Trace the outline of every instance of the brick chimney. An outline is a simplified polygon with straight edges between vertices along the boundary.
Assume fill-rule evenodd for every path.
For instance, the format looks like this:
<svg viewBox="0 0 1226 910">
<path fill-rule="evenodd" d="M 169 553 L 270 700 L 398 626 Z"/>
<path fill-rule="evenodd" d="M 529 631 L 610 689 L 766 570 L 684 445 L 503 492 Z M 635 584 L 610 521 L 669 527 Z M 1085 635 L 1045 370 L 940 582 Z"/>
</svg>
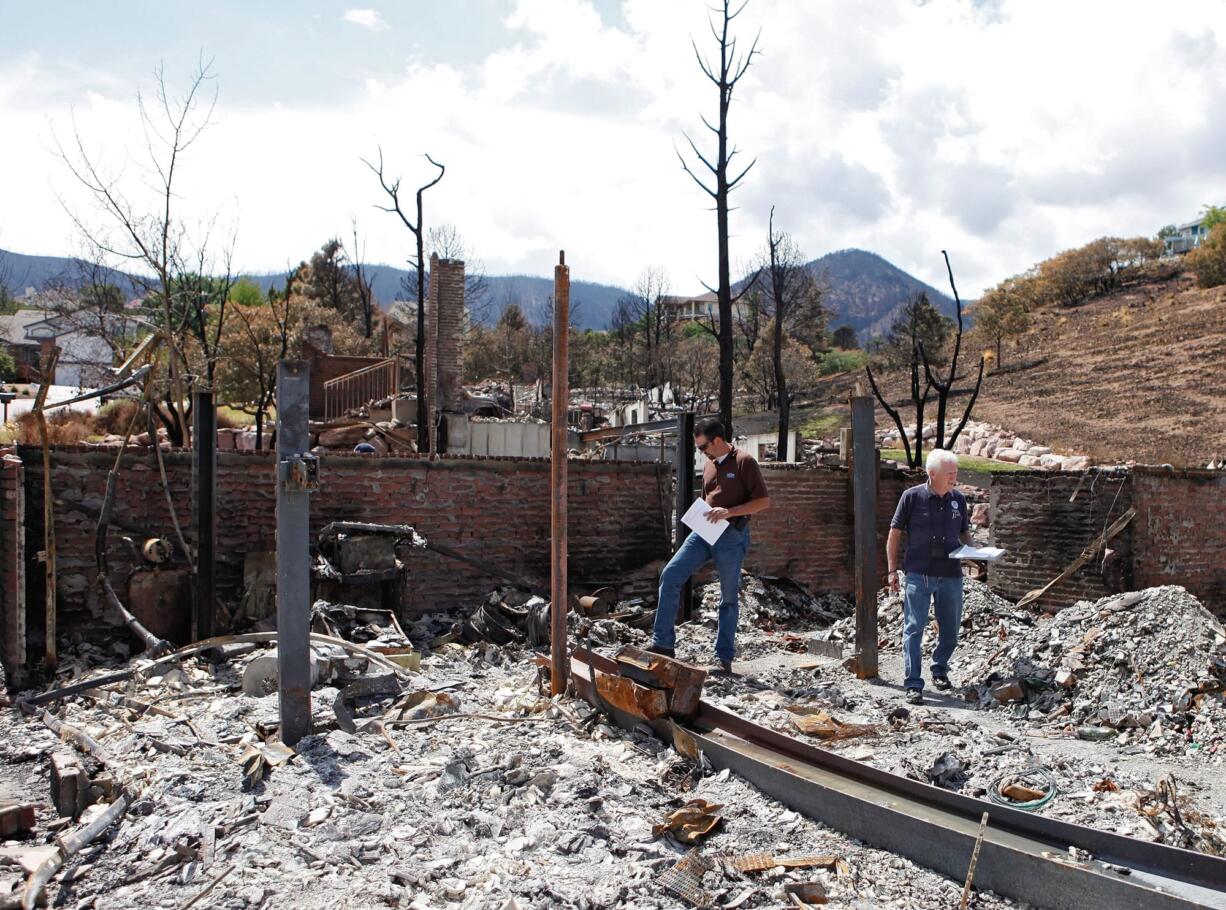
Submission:
<svg viewBox="0 0 1226 910">
<path fill-rule="evenodd" d="M 460 342 L 464 307 L 465 277 L 465 264 L 462 260 L 440 259 L 435 253 L 431 257 L 427 306 L 427 386 L 433 425 L 437 426 L 438 413 L 460 410 L 462 399 Z"/>
</svg>

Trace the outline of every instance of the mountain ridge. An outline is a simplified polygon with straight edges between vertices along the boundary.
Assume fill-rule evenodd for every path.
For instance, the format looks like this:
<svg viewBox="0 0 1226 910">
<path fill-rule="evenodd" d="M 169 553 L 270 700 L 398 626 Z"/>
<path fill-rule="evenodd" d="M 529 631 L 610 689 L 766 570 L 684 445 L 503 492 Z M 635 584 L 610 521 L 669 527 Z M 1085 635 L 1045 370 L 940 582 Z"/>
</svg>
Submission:
<svg viewBox="0 0 1226 910">
<path fill-rule="evenodd" d="M 805 266 L 825 281 L 827 306 L 831 309 L 830 329 L 849 324 L 863 340 L 886 332 L 908 299 L 923 291 L 940 311 L 952 317 L 956 307 L 951 298 L 872 252 L 854 248 L 834 251 L 809 262 Z M 486 276 L 487 303 L 481 316 L 483 322 L 493 324 L 508 303 L 516 302 L 531 321 L 542 322 L 548 318 L 546 307 L 553 290 L 552 278 L 519 274 Z M 68 257 L 21 254 L 0 249 L 0 278 L 6 278 L 15 296 L 28 287 L 40 288 L 53 281 L 79 282 L 78 260 Z M 573 279 L 571 287 L 572 322 L 583 329 L 607 329 L 619 299 L 629 291 L 616 286 Z M 391 265 L 368 265 L 376 298 L 385 306 L 402 297 L 401 285 L 412 273 Z M 108 268 L 107 277 L 131 297 L 138 293 L 139 283 L 129 274 Z M 242 275 L 265 289 L 284 284 L 285 273 L 252 273 Z"/>
</svg>

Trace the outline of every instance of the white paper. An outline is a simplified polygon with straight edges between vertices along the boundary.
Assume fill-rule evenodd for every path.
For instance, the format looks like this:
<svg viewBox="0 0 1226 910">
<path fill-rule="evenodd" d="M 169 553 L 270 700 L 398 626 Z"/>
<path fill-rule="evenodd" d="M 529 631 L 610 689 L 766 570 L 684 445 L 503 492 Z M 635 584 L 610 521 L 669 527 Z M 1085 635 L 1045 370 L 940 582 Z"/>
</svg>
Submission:
<svg viewBox="0 0 1226 910">
<path fill-rule="evenodd" d="M 714 522 L 707 519 L 706 514 L 713 509 L 701 498 L 694 501 L 682 518 L 682 522 L 710 545 L 714 545 L 729 524 L 726 519 L 720 519 Z"/>
<path fill-rule="evenodd" d="M 971 560 L 992 561 L 1000 559 L 1006 551 L 1000 548 L 992 547 L 977 547 L 964 545 L 949 553 L 949 558 Z"/>
</svg>

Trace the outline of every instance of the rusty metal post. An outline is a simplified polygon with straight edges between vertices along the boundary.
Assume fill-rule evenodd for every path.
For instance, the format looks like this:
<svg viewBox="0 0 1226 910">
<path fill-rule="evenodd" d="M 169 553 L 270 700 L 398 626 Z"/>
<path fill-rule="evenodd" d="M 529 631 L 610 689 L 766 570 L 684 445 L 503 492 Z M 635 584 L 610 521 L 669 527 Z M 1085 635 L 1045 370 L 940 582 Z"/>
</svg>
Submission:
<svg viewBox="0 0 1226 910">
<path fill-rule="evenodd" d="M 212 391 L 194 391 L 193 396 L 193 477 L 195 540 L 197 554 L 194 593 L 193 640 L 202 640 L 213 636 L 215 593 L 216 490 L 217 438 L 217 414 Z"/>
<path fill-rule="evenodd" d="M 311 687 L 309 638 L 310 610 L 309 493 L 317 484 L 317 459 L 308 453 L 309 366 L 305 360 L 281 360 L 277 373 L 277 444 L 276 513 L 277 585 L 276 589 L 280 732 L 282 741 L 291 747 L 310 732 L 311 713 L 310 694 Z"/>
<path fill-rule="evenodd" d="M 551 611 L 551 694 L 558 695 L 565 691 L 569 677 L 569 660 L 567 650 L 567 625 L 568 599 L 567 568 L 568 550 L 567 529 L 568 355 L 569 296 L 569 270 L 565 263 L 565 253 L 561 251 L 554 275 L 554 307 L 551 448 L 551 480 L 552 498 L 551 531 L 552 542 Z"/>
<path fill-rule="evenodd" d="M 695 469 L 694 444 L 695 414 L 691 412 L 682 412 L 677 419 L 677 450 L 675 458 L 676 486 L 675 511 L 675 537 L 674 554 L 681 547 L 689 533 L 689 528 L 680 520 L 694 500 L 694 473 Z M 686 580 L 682 588 L 679 616 L 682 623 L 692 619 L 693 578 Z"/>
<path fill-rule="evenodd" d="M 50 447 L 44 408 L 61 349 L 54 346 L 48 353 L 41 364 L 39 389 L 32 410 L 35 415 L 40 437 L 43 472 L 44 570 L 45 584 L 44 665 L 51 670 L 57 666 L 57 637 L 58 633 L 57 604 L 57 555 Z"/>
<path fill-rule="evenodd" d="M 852 456 L 856 613 L 855 652 L 854 659 L 856 676 L 862 679 L 875 678 L 878 674 L 878 659 L 877 594 L 879 583 L 877 568 L 877 523 L 876 510 L 878 471 L 874 422 L 874 398 L 860 395 L 851 399 L 853 447 Z"/>
</svg>

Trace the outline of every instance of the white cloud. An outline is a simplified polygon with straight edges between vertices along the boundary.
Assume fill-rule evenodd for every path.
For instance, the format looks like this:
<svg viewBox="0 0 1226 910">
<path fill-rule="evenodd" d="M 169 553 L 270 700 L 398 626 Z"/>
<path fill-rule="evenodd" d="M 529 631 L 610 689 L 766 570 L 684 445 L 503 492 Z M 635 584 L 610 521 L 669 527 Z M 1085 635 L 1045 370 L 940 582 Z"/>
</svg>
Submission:
<svg viewBox="0 0 1226 910">
<path fill-rule="evenodd" d="M 1142 0 L 1121 0 L 1110 8 L 1045 0 L 997 0 L 988 6 L 951 0 L 805 4 L 752 0 L 737 28 L 745 44 L 761 25 L 761 55 L 738 87 L 731 111 L 731 138 L 756 165 L 732 201 L 733 261 L 745 261 L 761 246 L 769 207 L 811 257 L 851 245 L 871 249 L 940 288 L 946 284 L 940 250 L 949 249 L 965 297 L 1062 249 L 1108 234 L 1151 233 L 1226 197 L 1226 24 L 1208 5 L 1183 5 L 1177 18 Z M 696 290 L 716 269 L 711 202 L 682 174 L 673 147 L 685 148 L 682 130 L 710 149 L 699 114 L 713 115 L 715 92 L 696 67 L 689 38 L 710 49 L 702 5 L 625 0 L 619 24 L 604 22 L 587 0 L 521 0 L 507 17 L 505 43 L 480 61 L 411 59 L 399 72 L 358 68 L 352 100 L 332 105 L 228 106 L 225 61 L 219 58 L 220 120 L 184 163 L 184 206 L 202 216 L 224 204 L 239 211 L 241 265 L 267 271 L 299 260 L 358 215 L 374 261 L 404 262 L 410 238 L 395 219 L 374 210 L 379 186 L 358 160 L 382 146 L 390 170 L 414 188 L 431 174 L 424 152 L 448 165 L 444 181 L 426 195 L 426 219 L 455 222 L 492 272 L 546 273 L 564 247 L 575 277 L 624 284 L 649 263 L 667 266 L 676 290 Z M 132 129 L 135 86 L 119 86 L 96 75 L 73 77 L 49 61 L 23 57 L 0 68 L 0 113 L 13 140 L 0 145 L 0 228 L 7 246 L 46 254 L 70 250 L 72 229 L 54 197 L 67 189 L 63 166 L 48 154 L 48 117 L 62 131 L 74 104 L 84 133 L 118 162 L 141 148 Z"/>
<path fill-rule="evenodd" d="M 345 11 L 342 17 L 343 21 L 377 32 L 385 30 L 388 26 L 379 11 L 371 8 L 353 8 Z"/>
</svg>

